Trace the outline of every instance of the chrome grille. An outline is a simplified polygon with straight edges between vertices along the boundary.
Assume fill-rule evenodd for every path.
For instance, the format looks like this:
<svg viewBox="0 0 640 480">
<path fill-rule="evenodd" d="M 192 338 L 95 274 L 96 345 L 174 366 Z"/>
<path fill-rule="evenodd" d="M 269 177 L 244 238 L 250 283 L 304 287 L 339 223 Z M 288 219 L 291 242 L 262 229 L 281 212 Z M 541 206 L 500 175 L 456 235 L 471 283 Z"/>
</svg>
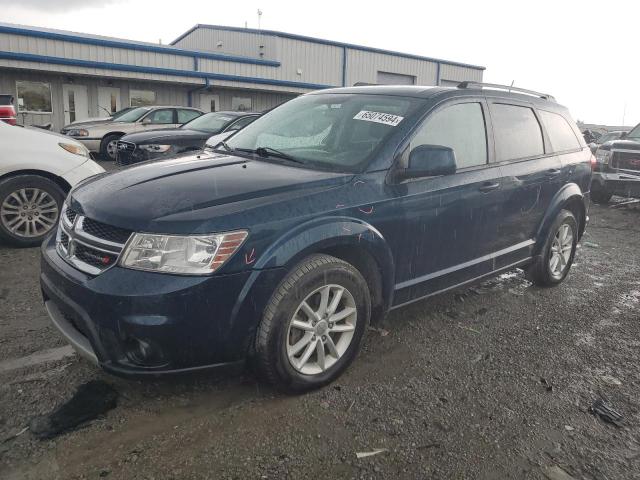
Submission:
<svg viewBox="0 0 640 480">
<path fill-rule="evenodd" d="M 120 151 L 132 152 L 136 149 L 136 145 L 130 142 L 118 141 L 117 146 L 117 150 Z"/>
<path fill-rule="evenodd" d="M 612 151 L 612 158 L 609 165 L 613 168 L 637 172 L 640 171 L 640 151 Z"/>
<path fill-rule="evenodd" d="M 115 265 L 131 233 L 127 230 L 107 225 L 87 218 L 75 212 L 70 212 L 69 208 L 65 205 L 63 215 L 63 221 L 59 222 L 56 240 L 56 245 L 58 253 L 65 261 L 83 272 L 93 275 L 97 275 Z"/>
<path fill-rule="evenodd" d="M 83 223 L 83 231 L 99 238 L 118 243 L 126 243 L 126 242 L 131 234 L 131 231 L 117 227 L 114 227 L 85 217 Z"/>
</svg>

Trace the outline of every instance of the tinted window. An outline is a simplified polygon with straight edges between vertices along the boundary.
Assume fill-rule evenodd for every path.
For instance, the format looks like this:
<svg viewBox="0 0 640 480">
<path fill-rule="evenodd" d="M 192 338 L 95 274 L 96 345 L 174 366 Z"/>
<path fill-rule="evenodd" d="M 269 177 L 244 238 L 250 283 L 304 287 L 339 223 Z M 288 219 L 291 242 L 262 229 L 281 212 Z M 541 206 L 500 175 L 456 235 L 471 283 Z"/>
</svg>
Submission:
<svg viewBox="0 0 640 480">
<path fill-rule="evenodd" d="M 150 113 L 143 121 L 148 122 L 155 124 L 170 124 L 174 123 L 173 116 L 173 109 L 163 109 L 161 110 L 156 110 Z"/>
<path fill-rule="evenodd" d="M 477 103 L 465 103 L 447 107 L 430 116 L 421 127 L 411 142 L 410 150 L 420 145 L 437 145 L 451 147 L 455 152 L 457 168 L 462 168 L 487 164 L 487 144 L 485 123 L 481 105 Z"/>
<path fill-rule="evenodd" d="M 504 161 L 540 155 L 544 154 L 543 140 L 540 126 L 531 108 L 504 104 L 492 104 L 492 116 L 496 146 L 496 153 L 497 161 Z"/>
<path fill-rule="evenodd" d="M 201 115 L 199 111 L 193 110 L 179 109 L 177 110 L 178 116 L 178 122 L 176 123 L 182 124 L 186 123 Z"/>
<path fill-rule="evenodd" d="M 579 142 L 571 127 L 565 119 L 561 115 L 544 111 L 539 111 L 543 123 L 547 132 L 552 147 L 554 151 L 565 151 L 580 148 Z"/>
</svg>

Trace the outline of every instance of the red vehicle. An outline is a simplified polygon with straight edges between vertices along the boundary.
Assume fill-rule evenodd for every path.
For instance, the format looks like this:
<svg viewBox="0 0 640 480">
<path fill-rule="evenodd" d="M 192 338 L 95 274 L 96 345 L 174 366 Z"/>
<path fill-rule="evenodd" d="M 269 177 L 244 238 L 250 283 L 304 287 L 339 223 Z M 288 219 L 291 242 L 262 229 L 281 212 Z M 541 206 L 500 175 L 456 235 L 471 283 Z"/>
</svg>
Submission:
<svg viewBox="0 0 640 480">
<path fill-rule="evenodd" d="M 13 105 L 13 95 L 8 95 L 0 94 L 0 121 L 3 121 L 11 125 L 16 125 L 16 113 L 15 109 Z"/>
</svg>

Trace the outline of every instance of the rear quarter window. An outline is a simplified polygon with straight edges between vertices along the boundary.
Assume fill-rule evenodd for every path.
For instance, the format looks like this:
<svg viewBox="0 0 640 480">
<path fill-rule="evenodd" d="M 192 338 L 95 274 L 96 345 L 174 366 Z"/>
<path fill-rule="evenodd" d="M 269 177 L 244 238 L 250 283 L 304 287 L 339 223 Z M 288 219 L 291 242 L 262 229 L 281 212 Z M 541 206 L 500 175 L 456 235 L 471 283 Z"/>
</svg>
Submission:
<svg viewBox="0 0 640 480">
<path fill-rule="evenodd" d="M 494 129 L 496 156 L 498 162 L 537 156 L 544 154 L 544 145 L 541 127 L 532 109 L 528 107 L 505 104 L 492 104 L 491 113 Z"/>
<path fill-rule="evenodd" d="M 580 148 L 580 143 L 573 130 L 565 118 L 558 114 L 545 111 L 539 111 L 541 119 L 547 132 L 553 151 L 558 152 L 570 150 L 574 150 Z"/>
</svg>

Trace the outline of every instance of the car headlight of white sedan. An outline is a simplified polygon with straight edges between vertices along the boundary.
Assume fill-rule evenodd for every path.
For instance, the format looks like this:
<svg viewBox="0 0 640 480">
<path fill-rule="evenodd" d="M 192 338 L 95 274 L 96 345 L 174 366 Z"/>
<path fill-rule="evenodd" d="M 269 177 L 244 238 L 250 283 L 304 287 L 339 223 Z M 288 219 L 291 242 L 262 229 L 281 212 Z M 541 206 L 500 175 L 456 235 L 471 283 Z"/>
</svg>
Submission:
<svg viewBox="0 0 640 480">
<path fill-rule="evenodd" d="M 129 241 L 122 256 L 120 263 L 122 267 L 140 270 L 178 274 L 199 275 L 206 275 L 211 274 L 220 268 L 240 247 L 248 235 L 247 231 L 241 230 L 227 233 L 204 235 L 191 235 L 187 236 L 135 233 Z"/>
</svg>

